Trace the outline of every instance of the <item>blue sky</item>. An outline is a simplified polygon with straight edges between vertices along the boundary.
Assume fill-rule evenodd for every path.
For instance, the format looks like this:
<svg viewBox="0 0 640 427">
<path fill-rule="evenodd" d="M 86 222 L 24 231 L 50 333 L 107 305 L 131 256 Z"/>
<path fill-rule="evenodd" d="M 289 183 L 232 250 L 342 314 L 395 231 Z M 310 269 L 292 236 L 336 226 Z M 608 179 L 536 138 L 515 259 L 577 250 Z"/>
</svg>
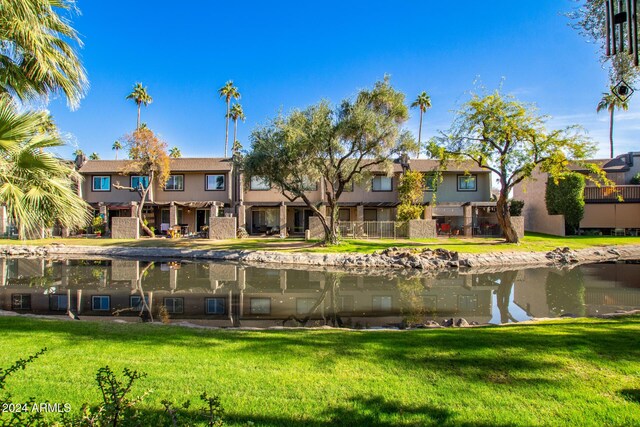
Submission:
<svg viewBox="0 0 640 427">
<path fill-rule="evenodd" d="M 440 2 L 430 0 L 394 2 L 369 1 L 277 2 L 224 2 L 197 0 L 182 3 L 159 0 L 114 0 L 108 3 L 85 0 L 76 1 L 82 14 L 72 19 L 84 42 L 81 55 L 92 86 L 77 111 L 69 111 L 62 99 L 53 100 L 48 107 L 72 145 L 77 145 L 87 153 L 98 152 L 103 159 L 113 158 L 112 142 L 135 128 L 136 106 L 125 98 L 135 82 L 143 82 L 154 100 L 142 113 L 142 121 L 187 156 L 221 156 L 224 150 L 225 105 L 215 91 L 231 78 L 240 89 L 247 122 L 239 124 L 239 139 L 246 147 L 251 129 L 280 112 L 312 104 L 324 98 L 336 103 L 390 73 L 394 86 L 407 94 L 408 102 L 424 89 L 431 95 L 433 107 L 425 117 L 423 133 L 427 138 L 450 125 L 454 110 L 467 99 L 477 79 L 490 90 L 504 82 L 502 89 L 525 101 L 536 103 L 542 113 L 552 115 L 551 128 L 580 123 L 598 144 L 603 157 L 608 151 L 608 114 L 595 114 L 595 107 L 607 83 L 607 75 L 598 62 L 597 49 L 571 28 L 564 14 L 579 4 L 572 0 L 541 0 L 518 2 L 511 0 Z M 635 98 L 628 113 L 617 115 L 615 140 L 617 153 L 640 149 L 634 135 L 640 130 L 638 104 Z M 418 115 L 414 109 L 407 127 L 417 135 Z M 70 158 L 74 147 L 62 149 L 60 154 Z"/>
</svg>

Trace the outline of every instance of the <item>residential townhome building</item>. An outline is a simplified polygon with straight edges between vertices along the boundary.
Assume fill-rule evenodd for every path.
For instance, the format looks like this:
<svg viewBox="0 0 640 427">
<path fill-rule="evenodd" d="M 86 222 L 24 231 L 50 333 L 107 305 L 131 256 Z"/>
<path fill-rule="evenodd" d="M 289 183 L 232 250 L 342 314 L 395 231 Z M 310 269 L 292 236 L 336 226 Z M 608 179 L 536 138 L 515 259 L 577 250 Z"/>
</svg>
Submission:
<svg viewBox="0 0 640 427">
<path fill-rule="evenodd" d="M 253 235 L 304 235 L 313 212 L 301 199 L 291 200 L 260 177 L 237 174 L 230 159 L 216 158 L 180 158 L 171 160 L 171 177 L 165 186 L 156 185 L 151 190 L 145 208 L 145 219 L 159 233 L 166 233 L 168 229 L 179 226 L 183 234 L 197 234 L 208 226 L 210 216 L 237 216 L 237 225 Z M 425 173 L 424 191 L 425 219 L 436 219 L 440 233 L 448 234 L 499 234 L 495 214 L 495 202 L 491 202 L 491 173 L 468 162 L 452 163 L 438 173 L 440 165 L 436 160 L 407 159 L 393 162 L 389 168 L 381 167 L 374 169 L 370 179 L 354 184 L 345 190 L 339 201 L 339 219 L 341 223 L 362 222 L 395 222 L 399 202 L 398 187 L 404 170 L 412 169 Z M 116 187 L 135 187 L 146 184 L 148 178 L 125 173 L 128 160 L 89 160 L 77 158 L 78 169 L 85 179 L 79 189 L 80 194 L 92 207 L 97 215 L 103 215 L 108 227 L 114 217 L 133 216 L 140 200 L 139 192 Z M 309 182 L 307 198 L 326 213 L 326 182 Z"/>
<path fill-rule="evenodd" d="M 591 233 L 621 235 L 638 235 L 640 231 L 640 186 L 634 179 L 640 172 L 640 152 L 631 152 L 609 159 L 593 159 L 586 162 L 597 164 L 614 184 L 609 186 L 598 186 L 594 182 L 587 180 L 584 192 L 584 215 L 579 227 L 582 233 Z M 548 174 L 537 171 L 534 175 L 535 180 L 522 184 L 517 185 L 514 191 L 514 198 L 524 200 L 525 229 L 529 231 L 564 236 L 566 231 L 564 217 L 560 215 L 548 215 L 545 201 L 546 185 L 549 178 Z M 572 169 L 585 175 L 589 173 L 585 168 L 575 165 Z"/>
</svg>

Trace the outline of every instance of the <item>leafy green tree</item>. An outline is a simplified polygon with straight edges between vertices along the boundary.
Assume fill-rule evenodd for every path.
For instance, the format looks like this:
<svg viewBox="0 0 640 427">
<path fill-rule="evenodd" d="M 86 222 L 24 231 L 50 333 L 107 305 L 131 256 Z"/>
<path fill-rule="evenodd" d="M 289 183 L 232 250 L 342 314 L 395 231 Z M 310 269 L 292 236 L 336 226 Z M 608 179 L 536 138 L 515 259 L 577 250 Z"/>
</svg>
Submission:
<svg viewBox="0 0 640 427">
<path fill-rule="evenodd" d="M 584 189 L 586 184 L 586 180 L 585 176 L 579 173 L 569 172 L 555 178 L 548 179 L 546 186 L 545 197 L 546 208 L 549 215 L 564 215 L 566 225 L 575 233 L 579 227 L 580 223 L 584 215 Z"/>
<path fill-rule="evenodd" d="M 13 102 L 5 96 L 0 96 L 0 204 L 5 205 L 9 216 L 15 221 L 19 228 L 19 233 L 22 238 L 28 237 L 37 230 L 52 226 L 56 223 L 72 229 L 86 226 L 90 220 L 89 207 L 84 200 L 77 195 L 73 187 L 83 179 L 73 167 L 55 157 L 48 149 L 65 145 L 56 132 L 51 134 L 42 132 L 49 116 L 44 112 L 18 112 Z"/>
<path fill-rule="evenodd" d="M 89 157 L 90 160 L 99 160 L 100 158 L 99 154 L 95 152 L 93 152 Z"/>
<path fill-rule="evenodd" d="M 260 176 L 279 191 L 290 201 L 302 199 L 319 219 L 325 232 L 325 242 L 331 244 L 338 243 L 337 224 L 340 198 L 345 189 L 354 182 L 361 182 L 369 178 L 373 169 L 385 169 L 397 155 L 415 150 L 416 144 L 409 132 L 403 132 L 401 126 L 409 118 L 404 94 L 395 90 L 386 76 L 384 81 L 377 82 L 372 89 L 361 90 L 354 99 L 347 99 L 333 109 L 326 100 L 303 110 L 294 110 L 287 116 L 280 115 L 267 124 L 254 130 L 251 136 L 251 148 L 244 158 L 242 166 L 247 176 Z M 309 181 L 321 181 L 326 183 L 328 214 L 323 211 L 318 203 L 309 199 L 307 193 Z"/>
<path fill-rule="evenodd" d="M 233 135 L 234 147 L 237 140 L 237 129 L 238 119 L 244 122 L 246 118 L 242 107 L 239 103 L 235 103 L 230 110 L 230 117 L 234 123 L 234 131 Z M 232 152 L 234 152 L 234 148 L 232 148 Z"/>
<path fill-rule="evenodd" d="M 613 128 L 614 126 L 614 111 L 617 109 L 628 110 L 628 102 L 622 100 L 616 96 L 613 92 L 613 86 L 610 92 L 601 94 L 603 95 L 597 106 L 596 110 L 598 113 L 604 110 L 608 110 L 610 114 L 609 139 L 610 139 L 610 157 L 613 158 L 614 156 Z"/>
<path fill-rule="evenodd" d="M 123 147 L 120 141 L 116 140 L 113 144 L 112 146 L 112 150 L 115 150 L 115 160 L 118 160 L 118 151 L 122 149 Z"/>
<path fill-rule="evenodd" d="M 178 158 L 183 157 L 179 148 L 174 146 L 174 147 L 171 148 L 169 152 L 169 157 L 174 158 Z"/>
<path fill-rule="evenodd" d="M 225 138 L 225 144 L 224 157 L 227 158 L 228 148 L 228 133 L 230 113 L 230 102 L 232 98 L 238 100 L 241 96 L 238 90 L 238 88 L 233 85 L 233 81 L 227 81 L 224 86 L 219 89 L 218 93 L 220 97 L 225 99 L 227 109 L 225 117 L 226 117 Z"/>
<path fill-rule="evenodd" d="M 47 99 L 50 95 L 64 94 L 70 107 L 76 109 L 88 86 L 86 73 L 73 46 L 80 46 L 81 42 L 76 31 L 72 28 L 68 16 L 77 12 L 74 0 L 0 0 L 0 76 L 0 94 L 6 94 L 24 101 Z"/>
<path fill-rule="evenodd" d="M 424 90 L 423 92 L 418 95 L 418 96 L 411 105 L 411 108 L 419 108 L 420 112 L 420 118 L 418 140 L 418 146 L 417 157 L 419 158 L 422 149 L 421 140 L 421 136 L 423 119 L 423 115 L 427 109 L 431 108 L 431 99 Z"/>
<path fill-rule="evenodd" d="M 500 190 L 497 202 L 497 218 L 507 242 L 516 244 L 519 240 L 516 231 L 511 222 L 508 200 L 509 194 L 515 185 L 530 179 L 536 167 L 555 178 L 568 171 L 567 165 L 569 160 L 584 166 L 594 174 L 594 178 L 602 182 L 606 182 L 605 174 L 595 165 L 589 164 L 585 160 L 595 152 L 595 146 L 574 126 L 559 130 L 547 131 L 545 124 L 547 117 L 537 115 L 533 107 L 497 91 L 491 94 L 482 96 L 474 94 L 471 99 L 462 106 L 449 131 L 432 140 L 429 145 L 429 153 L 441 161 L 441 168 L 445 170 L 448 160 L 470 160 L 479 166 L 493 172 L 499 181 Z"/>
<path fill-rule="evenodd" d="M 424 193 L 424 174 L 418 171 L 410 170 L 406 170 L 400 179 L 398 190 L 399 205 L 397 209 L 397 217 L 399 221 L 406 221 L 414 219 L 420 219 L 424 211 L 422 204 Z"/>
<path fill-rule="evenodd" d="M 140 182 L 139 186 L 135 188 L 128 186 L 123 186 L 116 182 L 113 186 L 118 189 L 126 189 L 139 192 L 140 197 L 140 201 L 137 207 L 136 215 L 139 221 L 140 226 L 147 235 L 152 237 L 156 234 L 148 227 L 144 218 L 144 207 L 148 199 L 150 190 L 155 186 L 164 187 L 170 175 L 170 160 L 167 150 L 167 144 L 156 136 L 149 128 L 138 129 L 131 134 L 126 136 L 125 139 L 129 152 L 129 156 L 130 160 L 121 172 L 124 175 L 135 174 L 149 178 L 146 183 Z"/>
<path fill-rule="evenodd" d="M 140 119 L 141 105 L 148 106 L 153 101 L 152 97 L 148 93 L 148 89 L 141 84 L 143 83 L 136 83 L 133 88 L 132 92 L 126 96 L 126 100 L 132 100 L 136 103 L 137 107 L 137 124 L 136 129 L 140 129 L 141 125 Z"/>
</svg>

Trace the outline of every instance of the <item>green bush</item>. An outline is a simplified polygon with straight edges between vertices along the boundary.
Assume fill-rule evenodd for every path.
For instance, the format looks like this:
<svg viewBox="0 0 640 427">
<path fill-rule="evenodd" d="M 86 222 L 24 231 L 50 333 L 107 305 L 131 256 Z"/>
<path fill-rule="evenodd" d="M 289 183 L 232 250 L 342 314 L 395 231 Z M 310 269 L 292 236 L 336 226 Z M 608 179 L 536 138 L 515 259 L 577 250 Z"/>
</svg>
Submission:
<svg viewBox="0 0 640 427">
<path fill-rule="evenodd" d="M 630 183 L 632 185 L 640 185 L 640 172 L 636 174 L 631 178 Z"/>
<path fill-rule="evenodd" d="M 510 215 L 511 216 L 516 217 L 521 216 L 523 208 L 524 208 L 525 202 L 521 200 L 511 200 L 509 205 Z"/>
<path fill-rule="evenodd" d="M 584 215 L 584 197 L 585 179 L 584 175 L 577 173 L 568 173 L 558 178 L 557 182 L 551 178 L 547 181 L 546 188 L 545 199 L 548 215 L 556 215 L 560 214 L 564 215 L 566 225 L 575 232 L 578 228 L 581 221 Z"/>
<path fill-rule="evenodd" d="M 102 217 L 101 216 L 97 216 L 92 220 L 92 225 L 93 233 L 100 234 L 104 233 L 104 221 Z"/>
</svg>

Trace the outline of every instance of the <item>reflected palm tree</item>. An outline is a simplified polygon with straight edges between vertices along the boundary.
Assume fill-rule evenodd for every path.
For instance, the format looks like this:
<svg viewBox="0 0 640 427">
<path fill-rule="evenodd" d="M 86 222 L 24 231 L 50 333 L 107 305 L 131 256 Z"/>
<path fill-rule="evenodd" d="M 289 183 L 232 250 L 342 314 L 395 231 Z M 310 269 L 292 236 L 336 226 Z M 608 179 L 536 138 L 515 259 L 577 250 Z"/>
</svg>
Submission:
<svg viewBox="0 0 640 427">
<path fill-rule="evenodd" d="M 509 311 L 509 306 L 511 297 L 511 293 L 517 277 L 518 271 L 508 271 L 500 274 L 498 289 L 496 291 L 497 301 L 497 305 L 500 315 L 501 323 L 507 323 L 511 322 L 515 323 L 519 322 L 511 314 Z"/>
</svg>

